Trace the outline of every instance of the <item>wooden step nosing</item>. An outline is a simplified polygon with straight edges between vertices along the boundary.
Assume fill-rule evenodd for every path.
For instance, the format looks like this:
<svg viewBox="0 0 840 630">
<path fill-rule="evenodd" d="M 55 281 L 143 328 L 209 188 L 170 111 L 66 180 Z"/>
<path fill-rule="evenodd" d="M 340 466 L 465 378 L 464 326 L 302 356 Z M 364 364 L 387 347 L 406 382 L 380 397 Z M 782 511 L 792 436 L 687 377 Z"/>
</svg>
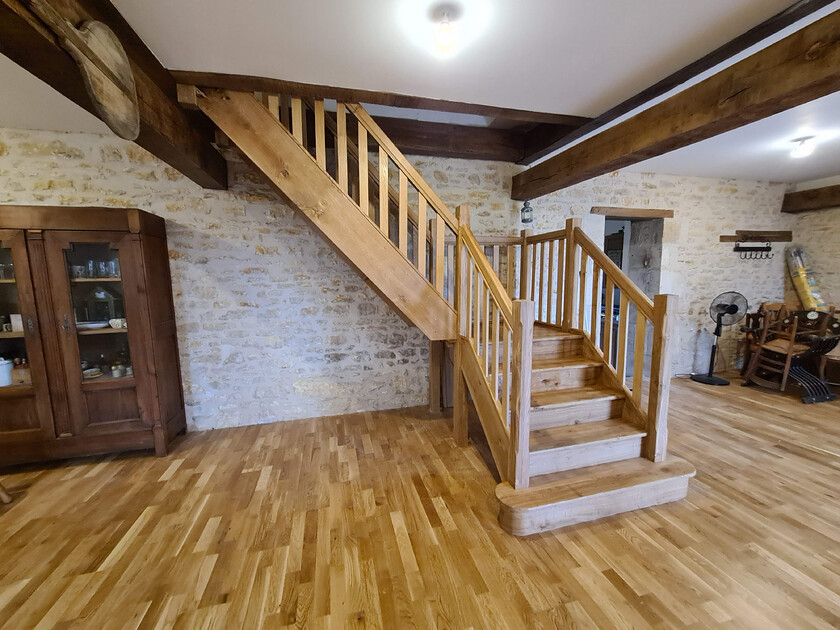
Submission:
<svg viewBox="0 0 840 630">
<path fill-rule="evenodd" d="M 503 529 L 512 535 L 523 536 L 542 532 L 600 519 L 619 514 L 683 499 L 687 494 L 689 480 L 694 473 L 661 478 L 638 484 L 632 484 L 599 493 L 551 502 L 529 508 L 513 507 L 500 500 L 499 522 Z M 593 516 L 586 515 L 586 504 L 596 498 L 608 501 L 611 505 L 600 510 Z M 631 500 L 632 494 L 640 490 L 650 492 L 650 497 L 633 503 L 633 507 L 628 507 L 624 502 Z M 528 526 L 517 522 L 517 517 L 527 514 L 531 521 L 537 520 L 537 524 Z M 549 519 L 550 513 L 562 505 L 564 511 L 563 515 Z M 666 490 L 662 493 L 659 486 L 664 486 Z"/>
<path fill-rule="evenodd" d="M 537 454 L 543 454 L 547 452 L 553 452 L 559 454 L 567 452 L 571 449 L 590 446 L 601 445 L 628 440 L 642 440 L 648 433 L 644 430 L 633 427 L 634 431 L 617 435 L 607 436 L 583 442 L 578 442 L 557 446 L 553 446 L 529 451 L 532 455 Z M 584 425 L 567 425 L 572 427 L 585 426 Z M 594 423 L 584 423 L 588 425 Z"/>
<path fill-rule="evenodd" d="M 532 373 L 536 373 L 550 371 L 564 371 L 579 370 L 597 368 L 602 368 L 603 364 L 600 362 L 595 360 L 586 362 L 571 364 L 573 363 L 565 363 L 558 365 L 554 365 L 539 367 L 532 367 Z"/>
<path fill-rule="evenodd" d="M 552 403 L 545 405 L 538 405 L 536 406 L 532 404 L 530 408 L 532 412 L 547 410 L 559 410 L 567 407 L 571 407 L 579 405 L 584 405 L 588 403 L 599 403 L 619 400 L 623 400 L 627 397 L 623 394 L 617 394 L 611 395 L 607 395 L 589 398 L 585 398 L 575 399 L 558 403 Z M 575 391 L 572 389 L 567 390 L 557 390 L 570 392 Z"/>
</svg>

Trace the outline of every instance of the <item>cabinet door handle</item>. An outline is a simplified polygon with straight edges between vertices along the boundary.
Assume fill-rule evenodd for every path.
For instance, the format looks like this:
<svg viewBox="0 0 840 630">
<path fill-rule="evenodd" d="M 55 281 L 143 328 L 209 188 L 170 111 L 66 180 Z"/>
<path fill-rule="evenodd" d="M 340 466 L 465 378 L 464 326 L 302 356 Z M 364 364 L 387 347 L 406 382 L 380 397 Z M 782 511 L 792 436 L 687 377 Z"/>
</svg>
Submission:
<svg viewBox="0 0 840 630">
<path fill-rule="evenodd" d="M 31 315 L 27 316 L 27 326 L 30 333 L 34 333 L 35 327 L 34 321 L 33 317 Z"/>
<path fill-rule="evenodd" d="M 66 337 L 68 340 L 71 338 L 71 334 L 69 320 L 68 315 L 64 313 L 63 318 L 63 323 L 61 327 L 65 332 Z"/>
</svg>

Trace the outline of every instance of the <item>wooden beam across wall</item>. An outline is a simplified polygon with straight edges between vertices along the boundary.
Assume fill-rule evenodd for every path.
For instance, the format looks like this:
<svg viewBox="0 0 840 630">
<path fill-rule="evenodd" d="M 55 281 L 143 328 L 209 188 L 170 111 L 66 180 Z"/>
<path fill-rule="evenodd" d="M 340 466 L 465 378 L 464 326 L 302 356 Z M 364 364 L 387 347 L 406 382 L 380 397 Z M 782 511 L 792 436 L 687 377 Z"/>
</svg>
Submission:
<svg viewBox="0 0 840 630">
<path fill-rule="evenodd" d="M 529 200 L 689 145 L 765 118 L 840 90 L 840 10 L 803 28 L 784 39 L 723 70 L 719 73 L 519 174 L 513 178 L 512 199 Z"/>
<path fill-rule="evenodd" d="M 182 71 L 171 71 L 178 83 L 207 87 L 249 92 L 264 92 L 302 97 L 334 99 L 346 103 L 363 103 L 405 108 L 437 111 L 462 114 L 469 114 L 524 122 L 543 123 L 576 127 L 591 120 L 584 117 L 476 104 L 369 90 L 310 84 L 264 77 L 206 72 Z"/>
<path fill-rule="evenodd" d="M 65 19 L 76 25 L 88 20 L 97 20 L 109 26 L 118 37 L 129 58 L 135 79 L 140 111 L 141 131 L 135 142 L 204 188 L 224 189 L 227 185 L 227 167 L 223 157 L 212 147 L 213 127 L 200 117 L 184 111 L 177 102 L 175 81 L 108 0 L 53 0 L 52 5 Z M 82 76 L 71 56 L 61 47 L 55 35 L 29 12 L 25 5 L 17 0 L 0 0 L 0 52 L 74 102 L 96 116 L 96 111 L 84 87 Z"/>
<path fill-rule="evenodd" d="M 826 187 L 789 193 L 785 195 L 782 207 L 782 213 L 797 213 L 834 208 L 840 208 L 840 185 L 835 185 Z"/>
<path fill-rule="evenodd" d="M 602 207 L 596 206 L 591 208 L 590 214 L 633 219 L 674 218 L 674 210 L 668 209 L 635 208 L 617 207 Z"/>
<path fill-rule="evenodd" d="M 562 136 L 542 143 L 533 143 L 522 159 L 521 164 L 530 164 L 609 124 L 618 118 L 684 84 L 694 78 L 777 33 L 830 4 L 836 0 L 799 0 L 787 8 L 697 60 L 682 68 L 589 121 L 571 130 Z"/>
</svg>

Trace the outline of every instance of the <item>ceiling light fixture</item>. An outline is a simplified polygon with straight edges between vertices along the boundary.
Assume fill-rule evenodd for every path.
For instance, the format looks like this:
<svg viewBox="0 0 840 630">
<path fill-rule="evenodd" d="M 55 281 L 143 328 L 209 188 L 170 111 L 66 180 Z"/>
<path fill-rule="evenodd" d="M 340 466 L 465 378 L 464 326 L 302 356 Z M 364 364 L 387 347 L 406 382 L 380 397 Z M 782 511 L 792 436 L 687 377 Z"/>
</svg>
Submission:
<svg viewBox="0 0 840 630">
<path fill-rule="evenodd" d="M 814 152 L 815 148 L 814 136 L 806 136 L 791 141 L 797 144 L 792 150 L 791 153 L 791 158 L 802 158 L 810 156 Z"/>
<path fill-rule="evenodd" d="M 463 12 L 461 7 L 456 4 L 444 3 L 433 6 L 429 13 L 430 19 L 435 24 L 433 39 L 434 46 L 439 56 L 444 57 L 448 57 L 454 55 L 458 48 L 458 33 L 460 25 L 457 23 Z"/>
<path fill-rule="evenodd" d="M 450 22 L 448 14 L 444 13 L 443 19 L 437 26 L 435 33 L 435 45 L 442 53 L 446 53 L 451 49 L 455 42 L 455 35 Z"/>
</svg>

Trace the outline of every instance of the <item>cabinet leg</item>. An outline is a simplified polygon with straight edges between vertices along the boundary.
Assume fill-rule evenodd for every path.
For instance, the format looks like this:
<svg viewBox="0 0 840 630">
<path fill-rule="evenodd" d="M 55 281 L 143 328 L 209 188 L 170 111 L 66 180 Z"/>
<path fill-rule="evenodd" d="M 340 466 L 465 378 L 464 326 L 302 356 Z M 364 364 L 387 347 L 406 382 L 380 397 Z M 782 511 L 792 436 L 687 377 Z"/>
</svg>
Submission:
<svg viewBox="0 0 840 630">
<path fill-rule="evenodd" d="M 164 428 L 157 424 L 153 429 L 154 442 L 155 446 L 155 452 L 158 457 L 165 457 L 168 453 L 167 442 Z"/>
</svg>

